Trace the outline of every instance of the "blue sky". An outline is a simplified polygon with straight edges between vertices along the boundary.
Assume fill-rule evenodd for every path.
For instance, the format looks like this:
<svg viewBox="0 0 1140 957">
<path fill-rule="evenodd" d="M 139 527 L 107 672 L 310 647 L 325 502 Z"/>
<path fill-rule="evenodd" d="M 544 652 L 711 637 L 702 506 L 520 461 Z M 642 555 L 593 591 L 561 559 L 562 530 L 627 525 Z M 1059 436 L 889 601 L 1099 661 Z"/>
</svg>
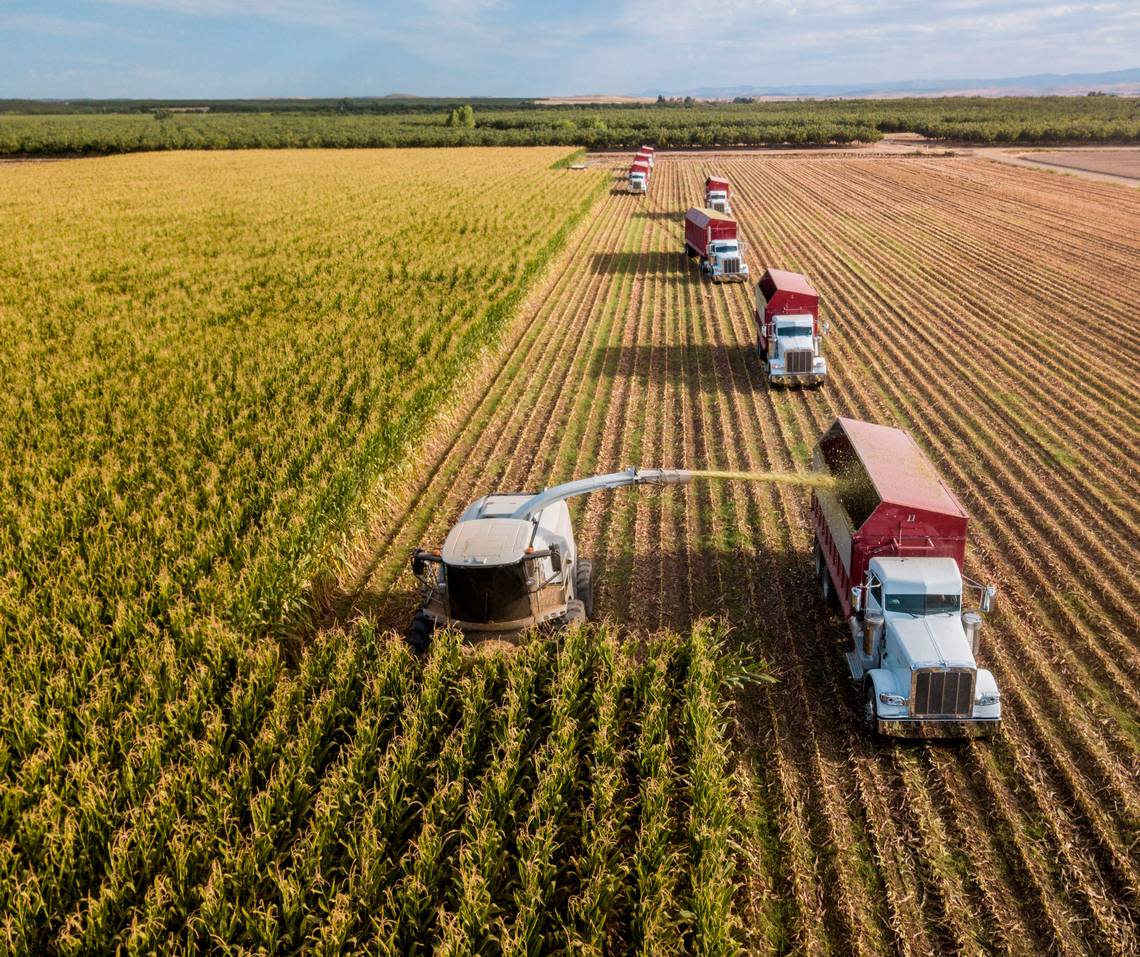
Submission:
<svg viewBox="0 0 1140 957">
<path fill-rule="evenodd" d="M 395 91 L 429 95 L 549 95 L 602 92 L 627 93 L 707 87 L 855 82 L 1098 71 L 1140 66 L 1140 2 L 1036 2 L 1020 0 L 890 0 L 880 3 L 857 0 L 586 0 L 548 3 L 507 0 L 432 0 L 398 3 L 367 0 L 0 0 L 0 97 L 175 97 L 380 95 Z"/>
</svg>

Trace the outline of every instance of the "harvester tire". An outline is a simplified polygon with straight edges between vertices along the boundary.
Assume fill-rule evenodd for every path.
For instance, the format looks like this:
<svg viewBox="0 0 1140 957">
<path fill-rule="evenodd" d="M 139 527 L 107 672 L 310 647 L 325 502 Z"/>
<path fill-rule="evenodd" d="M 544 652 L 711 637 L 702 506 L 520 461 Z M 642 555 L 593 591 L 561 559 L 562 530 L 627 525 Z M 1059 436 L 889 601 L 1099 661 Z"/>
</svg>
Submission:
<svg viewBox="0 0 1140 957">
<path fill-rule="evenodd" d="M 422 611 L 416 613 L 416 615 L 405 636 L 406 643 L 418 654 L 426 653 L 436 626 L 434 620 Z"/>
<path fill-rule="evenodd" d="M 583 602 L 577 599 L 573 599 L 567 602 L 567 609 L 564 618 L 564 623 L 566 627 L 572 627 L 576 625 L 583 624 L 588 620 Z"/>
<path fill-rule="evenodd" d="M 592 562 L 584 559 L 578 559 L 575 571 L 575 596 L 583 605 L 587 619 L 592 619 L 594 615 L 594 602 L 592 568 Z"/>
</svg>

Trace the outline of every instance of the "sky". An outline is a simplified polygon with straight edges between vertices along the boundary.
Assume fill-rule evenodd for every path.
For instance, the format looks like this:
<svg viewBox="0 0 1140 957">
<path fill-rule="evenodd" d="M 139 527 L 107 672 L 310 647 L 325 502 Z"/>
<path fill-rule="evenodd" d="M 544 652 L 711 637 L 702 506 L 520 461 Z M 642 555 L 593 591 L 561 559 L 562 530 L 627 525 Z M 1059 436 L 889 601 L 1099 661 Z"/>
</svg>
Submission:
<svg viewBox="0 0 1140 957">
<path fill-rule="evenodd" d="M 467 0 L 141 0 L 0 0 L 0 97 L 58 98 L 149 97 L 371 96 L 399 92 L 430 96 L 529 96 L 613 93 L 681 92 L 698 88 L 880 82 L 903 80 L 1000 77 L 1042 73 L 1096 72 L 1140 66 L 1140 1 L 1030 3 L 1025 0 L 694 0 L 679 4 L 657 0 Z"/>
</svg>

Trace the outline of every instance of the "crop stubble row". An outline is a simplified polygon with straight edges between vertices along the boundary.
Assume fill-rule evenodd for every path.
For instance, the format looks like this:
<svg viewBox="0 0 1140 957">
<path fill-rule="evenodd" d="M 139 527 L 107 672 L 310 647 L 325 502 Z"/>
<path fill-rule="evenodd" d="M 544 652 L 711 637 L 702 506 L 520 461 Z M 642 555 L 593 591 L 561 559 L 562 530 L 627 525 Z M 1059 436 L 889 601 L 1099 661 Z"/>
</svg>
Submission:
<svg viewBox="0 0 1140 957">
<path fill-rule="evenodd" d="M 880 328 L 882 340 L 889 340 L 893 337 L 902 337 L 905 342 L 906 324 L 901 321 L 889 322 L 890 317 L 882 313 L 877 313 L 873 322 L 871 329 Z M 795 209 L 795 221 L 786 226 L 786 235 L 782 238 L 788 246 L 794 245 L 796 237 L 804 231 L 802 227 L 805 210 Z M 845 391 L 852 387 L 857 391 L 865 388 L 863 381 L 857 377 L 849 387 L 845 381 L 849 376 L 843 363 L 837 363 L 836 376 L 836 386 Z M 942 412 L 941 403 L 945 402 L 947 397 L 943 395 L 917 409 L 907 410 L 915 420 L 926 410 L 937 409 Z M 973 480 L 972 476 L 983 474 L 985 470 L 975 469 L 970 472 L 955 477 L 955 486 L 961 488 L 964 483 L 968 488 Z M 827 254 L 820 254 L 817 249 L 814 256 L 812 250 L 805 250 L 806 255 L 804 265 L 814 266 L 819 262 L 819 270 L 825 269 L 819 257 Z M 834 284 L 836 291 L 845 286 L 849 287 L 858 286 L 857 277 L 849 275 L 837 279 Z M 1016 687 L 1019 676 L 1015 668 L 1011 668 L 1001 676 L 1005 687 L 1011 685 Z M 906 355 L 900 352 L 890 358 L 904 369 L 908 361 Z M 925 378 L 921 375 L 915 375 L 908 385 L 916 385 L 925 381 L 933 381 L 930 377 Z M 850 317 L 855 318 L 859 313 L 861 303 L 854 303 L 850 311 Z M 833 284 L 826 281 L 827 277 L 825 272 L 821 281 L 827 293 L 827 287 Z M 872 403 L 861 403 L 873 413 L 876 405 Z M 833 303 L 833 308 L 838 305 L 839 311 L 843 312 L 843 302 Z M 795 191 L 785 190 L 781 195 L 796 195 Z M 1130 879 L 1134 871 L 1126 867 L 1126 873 Z M 1127 799 L 1128 792 L 1126 784 L 1124 792 L 1120 796 Z M 974 496 L 970 495 L 970 506 L 975 507 Z M 778 198 L 770 195 L 762 198 L 772 201 Z M 906 401 L 900 391 L 897 402 Z M 1015 698 L 1012 709 L 1015 714 L 1018 702 Z M 821 237 L 815 237 L 818 244 L 822 245 L 824 241 Z M 995 647 L 1001 647 L 1003 643 L 994 639 Z M 1127 891 L 1132 881 L 1128 880 L 1124 887 Z M 1035 636 L 1030 636 L 1030 642 L 1033 643 Z M 978 523 L 984 530 L 986 526 L 982 523 Z M 948 461 L 944 459 L 944 468 Z M 889 375 L 882 378 L 889 380 Z M 1016 487 L 1016 482 L 1009 483 Z M 789 250 L 784 249 L 785 256 Z M 850 404 L 846 408 L 853 408 Z"/>
<path fill-rule="evenodd" d="M 1090 397 L 1082 388 L 1081 372 L 1050 338 L 1052 317 L 990 303 L 980 312 L 943 308 L 959 277 L 1020 265 L 1023 274 L 1070 255 L 1086 235 L 1113 248 L 1126 207 L 1096 215 L 1114 193 L 1049 183 L 1048 196 L 1064 198 L 1063 212 L 1029 218 L 1037 230 L 1009 253 L 1002 240 L 1026 225 L 1003 218 L 1032 192 L 1032 173 L 945 162 L 718 161 L 733 181 L 754 270 L 766 263 L 804 269 L 818 282 L 834 323 L 832 383 L 824 393 L 768 393 L 753 354 L 749 288 L 708 286 L 682 258 L 678 211 L 698 201 L 705 160 L 667 159 L 659 163 L 650 198 L 610 196 L 570 244 L 562 268 L 520 324 L 499 376 L 457 417 L 466 423 L 426 461 L 422 481 L 380 533 L 383 544 L 359 596 L 384 594 L 384 623 L 397 624 L 413 605 L 402 572 L 408 545 L 438 539 L 466 501 L 494 488 L 526 488 L 627 465 L 795 469 L 834 413 L 905 423 L 934 455 L 975 516 L 970 571 L 1002 582 L 1005 610 L 985 633 L 983 657 L 999 676 L 1009 715 L 1002 740 L 959 747 L 881 747 L 866 740 L 853 721 L 837 637 L 813 592 L 803 492 L 789 488 L 722 484 L 595 495 L 574 507 L 582 552 L 597 563 L 599 611 L 648 629 L 726 610 L 741 644 L 777 663 L 782 683 L 742 695 L 738 718 L 758 836 L 746 853 L 756 936 L 809 952 L 921 953 L 933 949 L 1128 953 L 1137 946 L 1131 915 L 1137 902 L 1135 731 L 1122 716 L 1135 707 L 1135 589 L 1124 572 L 1135 559 L 1135 505 L 1121 497 L 1113 511 L 1124 527 L 1102 520 L 1095 498 L 1127 481 L 1131 385 L 1108 415 L 1106 437 L 1079 431 L 1079 414 L 1101 409 L 1116 385 L 1103 379 Z M 1000 347 L 1010 354 L 1001 375 L 1023 400 L 1028 433 L 978 392 Z M 1046 469 L 1037 435 L 1069 447 L 1095 468 Z M 929 192 L 955 196 L 929 224 L 920 217 Z M 1060 571 L 1067 571 L 1080 604 L 1055 594 Z M 1133 336 L 1135 322 L 1119 304 L 1109 317 Z M 1068 241 L 1056 223 L 1080 215 L 1078 238 Z M 989 319 L 1001 333 L 972 350 Z M 1091 547 L 1096 559 L 1073 563 L 1071 552 Z M 1010 463 L 1029 461 L 1043 473 L 1032 477 Z M 1058 292 L 1046 289 L 1049 309 L 1064 308 Z M 984 283 L 963 284 L 976 304 Z M 1040 389 L 1042 367 L 1051 371 L 1050 390 Z"/>
</svg>

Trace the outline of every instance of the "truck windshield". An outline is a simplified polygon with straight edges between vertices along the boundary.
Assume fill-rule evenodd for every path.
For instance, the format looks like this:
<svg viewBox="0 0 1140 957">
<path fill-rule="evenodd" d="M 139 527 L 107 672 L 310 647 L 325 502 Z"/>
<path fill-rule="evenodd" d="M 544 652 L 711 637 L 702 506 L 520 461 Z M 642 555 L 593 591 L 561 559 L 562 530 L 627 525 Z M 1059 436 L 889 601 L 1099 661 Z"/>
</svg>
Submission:
<svg viewBox="0 0 1140 957">
<path fill-rule="evenodd" d="M 919 616 L 959 612 L 961 605 L 961 597 L 957 594 L 931 594 L 923 595 L 901 594 L 886 594 L 884 609 L 889 612 L 899 612 Z"/>
<path fill-rule="evenodd" d="M 777 327 L 777 335 L 781 337 L 794 337 L 811 336 L 813 331 L 810 324 L 802 325 L 783 325 Z"/>
<path fill-rule="evenodd" d="M 460 621 L 475 623 L 497 623 L 524 619 L 532 615 L 528 582 L 523 562 L 508 565 L 472 567 L 446 565 L 446 579 L 451 617 Z"/>
<path fill-rule="evenodd" d="M 712 246 L 713 251 L 722 254 L 736 254 L 738 251 L 738 246 L 734 243 L 717 243 Z"/>
</svg>

